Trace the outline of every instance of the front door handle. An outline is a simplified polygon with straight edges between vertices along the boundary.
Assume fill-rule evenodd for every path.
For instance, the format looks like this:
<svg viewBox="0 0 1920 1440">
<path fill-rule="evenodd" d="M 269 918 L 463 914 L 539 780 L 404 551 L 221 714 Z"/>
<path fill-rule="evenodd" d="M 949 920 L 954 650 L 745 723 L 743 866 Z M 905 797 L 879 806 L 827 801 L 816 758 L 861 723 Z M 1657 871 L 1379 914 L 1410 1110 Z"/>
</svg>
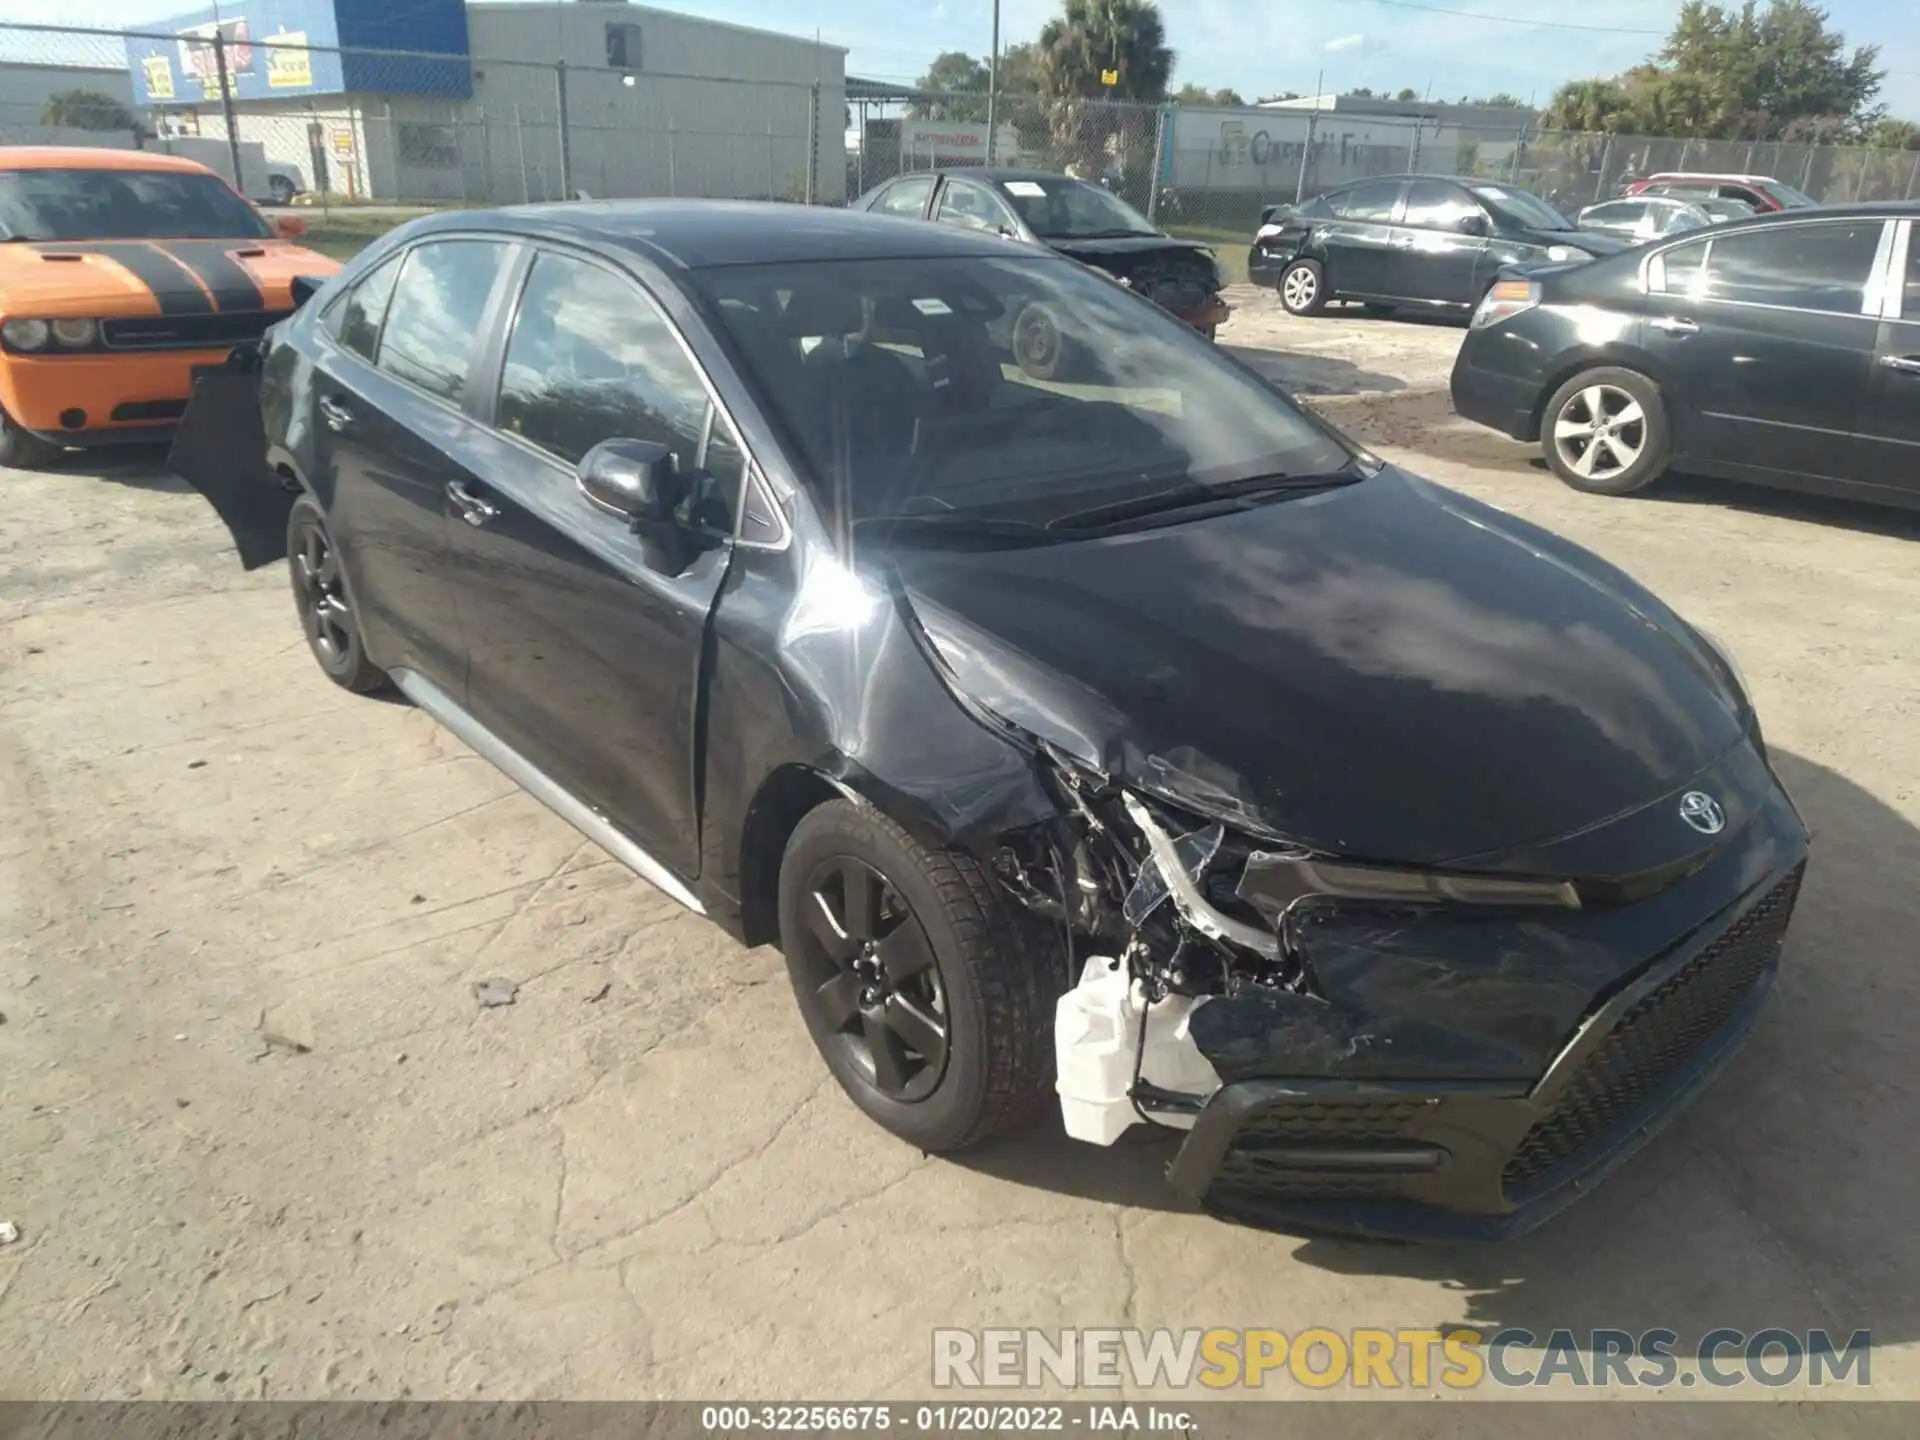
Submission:
<svg viewBox="0 0 1920 1440">
<path fill-rule="evenodd" d="M 1673 335 L 1682 337 L 1697 334 L 1700 328 L 1697 323 L 1689 319 L 1677 317 L 1664 317 L 1651 322 L 1652 328 Z"/>
<path fill-rule="evenodd" d="M 446 492 L 468 524 L 477 527 L 483 526 L 499 514 L 498 508 L 477 495 L 462 482 L 455 480 L 447 483 Z"/>
<path fill-rule="evenodd" d="M 1878 364 L 1891 370 L 1906 374 L 1920 375 L 1920 356 L 1889 356 L 1879 357 Z"/>
<path fill-rule="evenodd" d="M 330 429 L 336 432 L 344 431 L 353 421 L 352 411 L 339 401 L 323 395 L 317 400 L 317 407 L 325 424 Z"/>
</svg>

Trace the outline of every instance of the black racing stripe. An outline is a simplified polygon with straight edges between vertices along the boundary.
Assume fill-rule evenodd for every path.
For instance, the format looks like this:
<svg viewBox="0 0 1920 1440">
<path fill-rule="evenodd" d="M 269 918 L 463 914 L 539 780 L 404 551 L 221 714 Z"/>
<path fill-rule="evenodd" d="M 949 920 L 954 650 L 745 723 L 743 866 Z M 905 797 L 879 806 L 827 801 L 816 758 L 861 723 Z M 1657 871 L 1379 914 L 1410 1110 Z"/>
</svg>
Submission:
<svg viewBox="0 0 1920 1440">
<path fill-rule="evenodd" d="M 247 248 L 229 241 L 186 240 L 168 239 L 151 242 L 193 273 L 212 295 L 219 311 L 258 311 L 265 307 L 264 296 L 248 272 L 233 259 L 232 251 Z"/>
<path fill-rule="evenodd" d="M 145 241 L 83 241 L 39 244 L 31 247 L 44 256 L 79 255 L 98 255 L 111 260 L 135 276 L 152 293 L 163 315 L 195 315 L 212 313 L 213 307 L 205 290 L 188 271 Z"/>
</svg>

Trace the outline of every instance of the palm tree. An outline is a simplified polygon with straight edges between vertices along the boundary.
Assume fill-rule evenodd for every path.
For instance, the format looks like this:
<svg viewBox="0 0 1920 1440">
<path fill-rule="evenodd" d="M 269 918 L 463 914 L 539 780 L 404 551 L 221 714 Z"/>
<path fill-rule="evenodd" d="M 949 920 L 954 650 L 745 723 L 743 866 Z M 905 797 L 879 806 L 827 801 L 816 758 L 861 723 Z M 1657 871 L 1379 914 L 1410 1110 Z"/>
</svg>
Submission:
<svg viewBox="0 0 1920 1440">
<path fill-rule="evenodd" d="M 1628 97 L 1620 85 L 1610 80 L 1590 79 L 1570 82 L 1555 94 L 1546 114 L 1546 125 L 1553 129 L 1583 132 L 1617 131 L 1629 107 Z"/>
<path fill-rule="evenodd" d="M 1165 42 L 1165 31 L 1158 5 L 1151 0 L 1064 0 L 1062 14 L 1047 22 L 1040 34 L 1042 64 L 1049 92 L 1058 98 L 1097 98 L 1156 102 L 1164 99 L 1176 56 Z M 1105 71 L 1117 72 L 1117 83 L 1108 87 L 1101 78 Z"/>
<path fill-rule="evenodd" d="M 110 96 L 97 91 L 76 88 L 60 91 L 49 96 L 44 104 L 40 123 L 45 126 L 104 131 L 133 131 L 136 127 L 135 119 L 122 103 Z"/>
</svg>

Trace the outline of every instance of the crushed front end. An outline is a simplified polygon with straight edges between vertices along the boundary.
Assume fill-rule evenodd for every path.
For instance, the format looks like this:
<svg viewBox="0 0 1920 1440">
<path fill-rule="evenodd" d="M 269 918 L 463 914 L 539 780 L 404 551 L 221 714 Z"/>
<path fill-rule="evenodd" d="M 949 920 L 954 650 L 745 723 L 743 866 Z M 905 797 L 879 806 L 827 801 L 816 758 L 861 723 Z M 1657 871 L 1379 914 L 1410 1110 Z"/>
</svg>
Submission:
<svg viewBox="0 0 1920 1440">
<path fill-rule="evenodd" d="M 1068 1133 L 1107 1144 L 1134 1122 L 1188 1131 L 1169 1176 L 1177 1188 L 1216 1215 L 1252 1224 L 1406 1238 L 1505 1238 L 1540 1224 L 1632 1153 L 1703 1086 L 1751 1028 L 1769 992 L 1807 857 L 1807 832 L 1753 736 L 1672 794 L 1559 842 L 1454 866 L 1402 869 L 1314 853 L 1268 832 L 1225 791 L 1161 763 L 1153 787 L 1111 780 L 1043 742 L 1039 762 L 1060 803 L 1061 820 L 1002 838 L 992 862 L 1002 885 L 1063 932 L 1075 987 L 1062 1002 L 1057 1048 Z M 1723 828 L 1709 838 L 1682 822 L 1683 797 L 1717 795 Z"/>
</svg>

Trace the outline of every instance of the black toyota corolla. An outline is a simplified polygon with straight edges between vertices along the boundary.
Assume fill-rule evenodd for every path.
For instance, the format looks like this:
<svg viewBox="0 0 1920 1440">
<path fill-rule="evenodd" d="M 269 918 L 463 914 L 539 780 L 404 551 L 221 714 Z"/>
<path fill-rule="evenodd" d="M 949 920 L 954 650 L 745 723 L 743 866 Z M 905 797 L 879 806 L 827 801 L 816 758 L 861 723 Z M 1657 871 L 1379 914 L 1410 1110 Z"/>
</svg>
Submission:
<svg viewBox="0 0 1920 1440">
<path fill-rule="evenodd" d="M 1404 1236 L 1512 1234 L 1542 1220 L 1634 1148 L 1696 1091 L 1752 1025 L 1770 987 L 1807 853 L 1807 832 L 1774 775 L 1733 660 L 1626 575 L 1545 531 L 1377 461 L 1147 302 L 1068 260 L 945 227 L 803 208 L 656 201 L 443 215 L 395 230 L 197 390 L 174 459 L 226 517 L 250 566 L 289 555 L 295 608 L 323 672 L 357 692 L 391 684 L 640 875 L 747 943 L 782 947 L 802 1017 L 839 1084 L 879 1124 L 930 1152 L 983 1142 L 1056 1092 L 1069 1134 L 1109 1142 L 1134 1122 L 1188 1131 L 1170 1178 L 1219 1215 Z M 1034 376 L 1015 337 L 1042 321 L 1069 343 Z"/>
</svg>

